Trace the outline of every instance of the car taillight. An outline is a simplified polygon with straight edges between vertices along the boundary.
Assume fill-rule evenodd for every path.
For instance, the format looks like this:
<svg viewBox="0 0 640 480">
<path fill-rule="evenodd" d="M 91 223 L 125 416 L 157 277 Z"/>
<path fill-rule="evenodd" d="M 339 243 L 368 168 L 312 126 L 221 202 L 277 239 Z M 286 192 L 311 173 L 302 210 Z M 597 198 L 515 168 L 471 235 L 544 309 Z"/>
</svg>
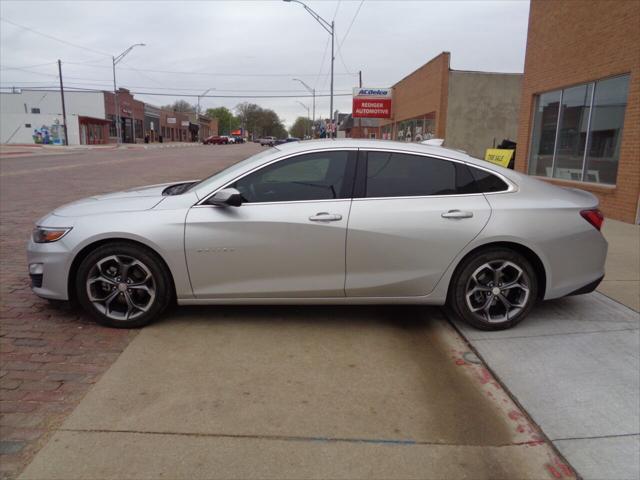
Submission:
<svg viewBox="0 0 640 480">
<path fill-rule="evenodd" d="M 586 220 L 595 228 L 599 231 L 601 230 L 601 227 L 604 221 L 604 218 L 602 214 L 599 209 L 590 209 L 588 210 L 582 210 L 580 213 L 582 217 Z"/>
</svg>

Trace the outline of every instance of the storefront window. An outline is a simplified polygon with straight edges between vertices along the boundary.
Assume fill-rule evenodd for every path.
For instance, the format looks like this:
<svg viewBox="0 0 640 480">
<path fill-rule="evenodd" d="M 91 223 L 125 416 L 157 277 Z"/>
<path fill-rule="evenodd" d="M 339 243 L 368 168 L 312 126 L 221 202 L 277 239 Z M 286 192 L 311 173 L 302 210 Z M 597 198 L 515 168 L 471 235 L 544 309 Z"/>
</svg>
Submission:
<svg viewBox="0 0 640 480">
<path fill-rule="evenodd" d="M 432 118 L 418 118 L 397 122 L 396 131 L 396 140 L 407 142 L 419 142 L 433 138 L 435 127 L 435 120 Z"/>
<path fill-rule="evenodd" d="M 580 181 L 582 177 L 582 172 L 586 135 L 588 124 L 592 92 L 592 84 L 586 84 L 567 89 L 563 92 L 560 110 L 560 118 L 553 176 L 557 178 Z"/>
<path fill-rule="evenodd" d="M 109 136 L 112 137 L 117 137 L 117 132 L 115 115 L 108 114 L 106 118 L 112 122 L 109 125 Z"/>
<path fill-rule="evenodd" d="M 616 180 L 619 156 L 627 97 L 629 77 L 625 76 L 604 80 L 596 83 L 588 142 L 588 153 L 586 163 L 586 181 L 610 184 L 615 184 Z"/>
<path fill-rule="evenodd" d="M 544 93 L 537 97 L 533 121 L 533 128 L 529 169 L 530 174 L 570 180 L 609 184 L 615 184 L 624 116 L 626 106 L 629 76 L 627 75 L 580 85 L 561 90 Z"/>
<path fill-rule="evenodd" d="M 531 156 L 529 171 L 531 174 L 544 176 L 552 176 L 552 170 L 556 131 L 558 120 L 558 112 L 561 95 L 561 91 L 555 91 L 540 95 L 537 99 L 534 120 Z"/>
</svg>

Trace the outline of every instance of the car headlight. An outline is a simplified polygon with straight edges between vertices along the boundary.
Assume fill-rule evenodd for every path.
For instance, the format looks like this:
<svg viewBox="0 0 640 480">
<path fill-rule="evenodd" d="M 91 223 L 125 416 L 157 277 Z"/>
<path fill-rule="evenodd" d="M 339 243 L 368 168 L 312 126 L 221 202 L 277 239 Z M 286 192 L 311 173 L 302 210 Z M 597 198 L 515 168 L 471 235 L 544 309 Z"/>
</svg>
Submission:
<svg viewBox="0 0 640 480">
<path fill-rule="evenodd" d="M 73 227 L 46 227 L 36 226 L 33 230 L 32 236 L 34 243 L 49 243 L 57 241 L 64 237 Z"/>
</svg>

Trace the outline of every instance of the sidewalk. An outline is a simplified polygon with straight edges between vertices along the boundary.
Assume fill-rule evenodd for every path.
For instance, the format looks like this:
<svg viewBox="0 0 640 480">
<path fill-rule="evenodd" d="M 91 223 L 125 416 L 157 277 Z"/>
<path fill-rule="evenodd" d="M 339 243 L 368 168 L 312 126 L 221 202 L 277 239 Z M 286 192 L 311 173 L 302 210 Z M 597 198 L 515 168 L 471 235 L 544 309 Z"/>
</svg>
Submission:
<svg viewBox="0 0 640 480">
<path fill-rule="evenodd" d="M 609 247 L 605 279 L 596 293 L 544 302 L 537 306 L 528 318 L 514 329 L 500 332 L 479 332 L 454 319 L 457 328 L 574 468 L 584 479 L 638 479 L 640 475 L 640 321 L 639 309 L 640 277 L 640 227 L 606 219 L 604 231 Z"/>
<path fill-rule="evenodd" d="M 208 479 L 445 479 L 575 479 L 573 473 L 509 397 L 436 308 L 362 307 L 270 307 L 183 308 L 168 319 L 143 329 L 19 477 L 32 480 Z"/>
<path fill-rule="evenodd" d="M 119 145 L 115 144 L 95 145 L 73 145 L 69 146 L 53 145 L 27 144 L 0 144 L 0 158 L 8 158 L 25 157 L 41 155 L 55 155 L 84 152 L 92 151 L 129 150 L 144 150 L 162 148 L 175 148 L 201 146 L 201 143 L 195 142 L 168 142 L 166 143 L 154 143 L 146 144 L 142 143 L 132 144 L 123 144 Z"/>
<path fill-rule="evenodd" d="M 609 244 L 606 266 L 606 274 L 605 278 L 599 287 L 598 291 L 640 313 L 640 225 L 633 225 L 610 219 L 606 219 L 603 228 L 603 233 Z"/>
</svg>

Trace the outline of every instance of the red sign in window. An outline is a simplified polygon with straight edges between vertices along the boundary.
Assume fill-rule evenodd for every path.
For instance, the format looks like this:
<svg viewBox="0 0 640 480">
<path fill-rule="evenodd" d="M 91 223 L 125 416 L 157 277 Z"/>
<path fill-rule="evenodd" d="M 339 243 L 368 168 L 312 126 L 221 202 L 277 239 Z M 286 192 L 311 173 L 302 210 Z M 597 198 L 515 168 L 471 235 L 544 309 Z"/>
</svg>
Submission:
<svg viewBox="0 0 640 480">
<path fill-rule="evenodd" d="M 385 98 L 379 99 L 375 98 L 371 98 L 353 97 L 352 114 L 354 118 L 391 118 L 391 98 Z"/>
</svg>

